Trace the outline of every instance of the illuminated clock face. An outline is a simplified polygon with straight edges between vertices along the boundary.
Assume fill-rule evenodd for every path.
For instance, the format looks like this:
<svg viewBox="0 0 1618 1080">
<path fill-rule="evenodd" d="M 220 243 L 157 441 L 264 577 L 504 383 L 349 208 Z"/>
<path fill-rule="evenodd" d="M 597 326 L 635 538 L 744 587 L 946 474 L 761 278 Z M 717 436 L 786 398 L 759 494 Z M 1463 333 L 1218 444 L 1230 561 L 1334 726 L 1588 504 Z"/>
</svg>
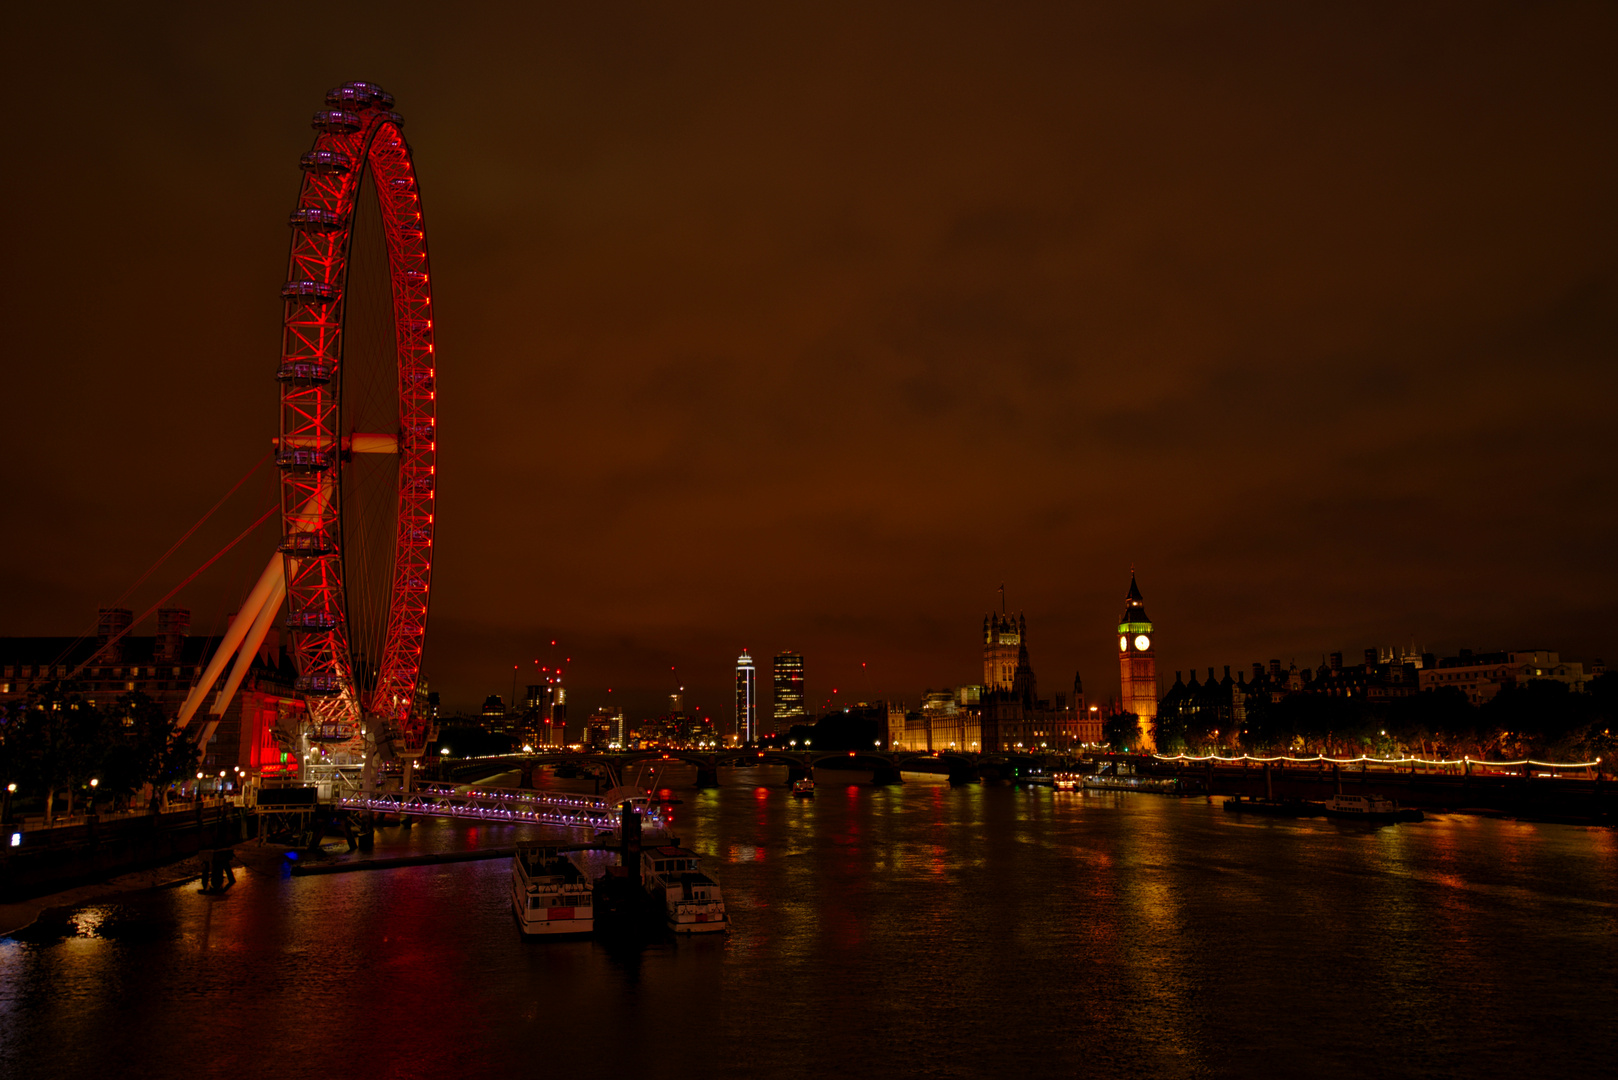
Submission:
<svg viewBox="0 0 1618 1080">
<path fill-rule="evenodd" d="M 1128 644 L 1128 640 L 1126 636 L 1120 636 L 1119 641 L 1119 647 L 1120 651 L 1127 651 Z"/>
<path fill-rule="evenodd" d="M 1144 651 L 1150 647 L 1150 640 L 1147 635 L 1141 634 L 1135 638 L 1134 643 L 1137 650 Z"/>
</svg>

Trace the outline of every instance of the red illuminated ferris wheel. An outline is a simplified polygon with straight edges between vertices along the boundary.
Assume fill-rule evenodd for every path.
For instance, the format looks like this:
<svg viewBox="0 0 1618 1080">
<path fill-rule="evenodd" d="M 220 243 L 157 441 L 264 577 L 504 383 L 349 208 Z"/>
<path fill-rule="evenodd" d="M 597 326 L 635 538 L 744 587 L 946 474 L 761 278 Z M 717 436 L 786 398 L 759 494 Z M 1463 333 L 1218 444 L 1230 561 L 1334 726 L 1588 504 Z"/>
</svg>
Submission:
<svg viewBox="0 0 1618 1080">
<path fill-rule="evenodd" d="M 275 460 L 281 471 L 286 628 L 294 638 L 299 678 L 313 727 L 330 739 L 348 737 L 357 723 L 376 722 L 400 737 L 400 751 L 419 750 L 426 740 L 414 708 L 428 611 L 435 506 L 436 374 L 428 252 L 416 173 L 393 97 L 371 83 L 352 82 L 331 91 L 313 121 L 315 144 L 301 159 L 304 180 L 289 222 L 292 230 L 280 364 L 280 429 Z"/>
<path fill-rule="evenodd" d="M 280 422 L 274 457 L 281 473 L 282 540 L 180 711 L 177 726 L 187 728 L 234 657 L 235 663 L 194 736 L 206 745 L 286 600 L 285 628 L 293 638 L 300 690 L 308 706 L 311 740 L 351 744 L 368 766 L 384 748 L 396 756 L 419 756 L 426 742 L 427 724 L 417 704 L 431 576 L 436 477 L 436 369 L 428 256 L 417 178 L 392 96 L 373 84 L 354 81 L 331 91 L 313 121 L 315 144 L 300 160 L 304 176 L 290 222 L 292 233 L 279 367 Z"/>
</svg>

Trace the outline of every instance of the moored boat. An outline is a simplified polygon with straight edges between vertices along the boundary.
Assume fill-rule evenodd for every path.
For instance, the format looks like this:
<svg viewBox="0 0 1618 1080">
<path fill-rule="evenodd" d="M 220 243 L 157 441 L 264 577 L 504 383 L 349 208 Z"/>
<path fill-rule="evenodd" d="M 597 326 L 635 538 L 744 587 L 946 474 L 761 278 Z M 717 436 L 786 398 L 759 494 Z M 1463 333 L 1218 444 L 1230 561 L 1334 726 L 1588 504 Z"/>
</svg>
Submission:
<svg viewBox="0 0 1618 1080">
<path fill-rule="evenodd" d="M 703 933 L 724 931 L 728 925 L 728 917 L 719 882 L 699 868 L 699 856 L 689 849 L 671 846 L 659 846 L 642 850 L 642 882 L 649 896 L 663 907 L 667 926 L 677 933 Z"/>
<path fill-rule="evenodd" d="M 1327 817 L 1337 820 L 1359 821 L 1375 823 L 1418 822 L 1425 818 L 1420 810 L 1399 808 L 1393 800 L 1377 795 L 1352 795 L 1338 794 L 1328 799 L 1324 805 L 1324 811 Z"/>
<path fill-rule="evenodd" d="M 573 861 L 553 847 L 521 846 L 515 852 L 512 865 L 512 906 L 523 934 L 528 936 L 579 935 L 592 933 L 594 925 L 593 886 Z"/>
<path fill-rule="evenodd" d="M 1055 789 L 1061 791 L 1074 791 L 1083 788 L 1084 778 L 1081 774 L 1068 772 L 1057 772 L 1052 775 L 1052 782 Z"/>
<path fill-rule="evenodd" d="M 1224 801 L 1223 808 L 1227 812 L 1286 817 L 1320 817 L 1325 811 L 1322 804 L 1300 799 L 1285 799 L 1233 796 Z"/>
</svg>

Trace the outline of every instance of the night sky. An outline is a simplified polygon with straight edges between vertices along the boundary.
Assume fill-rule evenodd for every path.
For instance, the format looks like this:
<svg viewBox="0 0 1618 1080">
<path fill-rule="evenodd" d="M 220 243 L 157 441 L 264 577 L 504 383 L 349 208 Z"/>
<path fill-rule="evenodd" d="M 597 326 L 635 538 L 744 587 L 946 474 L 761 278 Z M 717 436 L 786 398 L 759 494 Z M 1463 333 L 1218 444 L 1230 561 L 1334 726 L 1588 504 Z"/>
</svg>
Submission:
<svg viewBox="0 0 1618 1080">
<path fill-rule="evenodd" d="M 4 516 L 0 537 L 0 634 L 74 634 L 120 594 L 266 451 L 275 429 L 281 282 L 309 117 L 330 85 L 369 78 L 396 94 L 420 172 L 433 261 L 440 380 L 439 535 L 427 672 L 452 709 L 510 692 L 512 663 L 571 655 L 574 716 L 603 701 L 606 686 L 635 714 L 654 708 L 676 664 L 693 702 L 728 720 L 730 667 L 738 650 L 804 652 L 812 700 L 897 696 L 981 679 L 980 626 L 1000 587 L 1027 618 L 1042 693 L 1065 689 L 1079 669 L 1094 701 L 1117 691 L 1113 628 L 1133 563 L 1159 631 L 1159 670 L 1296 659 L 1398 642 L 1437 650 L 1539 647 L 1618 660 L 1614 409 L 1618 336 L 1618 8 L 1608 5 L 1057 4 L 951 4 L 905 4 L 130 5 L 122 10 L 34 4 L 9 16 Z M 274 501 L 268 466 L 126 603 L 142 610 Z M 240 600 L 275 541 L 266 528 L 181 594 L 205 634 Z"/>
</svg>

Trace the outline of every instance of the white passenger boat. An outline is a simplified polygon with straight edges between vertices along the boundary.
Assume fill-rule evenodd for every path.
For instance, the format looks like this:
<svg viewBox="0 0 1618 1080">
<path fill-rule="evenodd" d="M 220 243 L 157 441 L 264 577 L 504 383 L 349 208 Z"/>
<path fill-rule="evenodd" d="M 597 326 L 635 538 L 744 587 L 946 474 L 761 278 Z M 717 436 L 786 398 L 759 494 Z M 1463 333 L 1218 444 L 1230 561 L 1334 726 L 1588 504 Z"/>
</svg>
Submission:
<svg viewBox="0 0 1618 1080">
<path fill-rule="evenodd" d="M 593 886 L 572 860 L 551 847 L 523 846 L 516 849 L 512 865 L 512 901 L 514 913 L 524 935 L 587 935 L 593 931 Z"/>
<path fill-rule="evenodd" d="M 713 877 L 699 869 L 699 857 L 689 849 L 670 845 L 642 849 L 642 881 L 649 896 L 664 908 L 666 924 L 677 933 L 703 933 L 724 931 L 728 925 L 728 917 L 719 884 Z"/>
<path fill-rule="evenodd" d="M 1323 803 L 1326 817 L 1335 819 L 1382 823 L 1422 821 L 1424 816 L 1420 810 L 1408 809 L 1401 810 L 1395 801 L 1377 795 L 1351 795 L 1337 794 Z"/>
</svg>

